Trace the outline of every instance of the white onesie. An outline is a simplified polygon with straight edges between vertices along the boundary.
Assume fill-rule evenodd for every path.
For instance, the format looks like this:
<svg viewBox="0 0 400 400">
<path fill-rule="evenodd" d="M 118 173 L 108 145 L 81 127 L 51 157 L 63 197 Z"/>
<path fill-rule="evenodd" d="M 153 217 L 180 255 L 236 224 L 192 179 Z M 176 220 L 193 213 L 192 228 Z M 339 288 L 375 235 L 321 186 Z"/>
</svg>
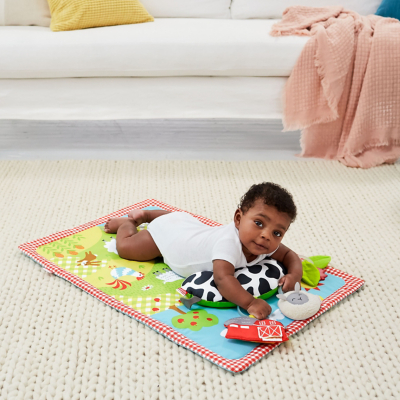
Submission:
<svg viewBox="0 0 400 400">
<path fill-rule="evenodd" d="M 187 277 L 197 272 L 209 270 L 213 269 L 213 260 L 220 259 L 230 262 L 236 269 L 257 264 L 262 259 L 273 254 L 276 250 L 271 253 L 258 256 L 254 261 L 248 263 L 242 250 L 242 245 L 240 241 L 238 231 L 233 222 L 227 225 L 212 227 L 204 224 L 189 214 L 184 212 L 173 212 L 161 216 L 155 219 L 148 225 L 147 230 L 148 230 L 164 258 L 164 262 L 176 273 L 184 277 Z"/>
</svg>

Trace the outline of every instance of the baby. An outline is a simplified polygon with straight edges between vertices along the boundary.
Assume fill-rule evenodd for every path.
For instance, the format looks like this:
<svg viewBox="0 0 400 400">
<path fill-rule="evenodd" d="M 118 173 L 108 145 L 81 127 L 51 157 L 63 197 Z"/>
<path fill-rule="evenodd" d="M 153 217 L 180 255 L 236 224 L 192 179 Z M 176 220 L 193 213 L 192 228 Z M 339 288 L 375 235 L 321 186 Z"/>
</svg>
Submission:
<svg viewBox="0 0 400 400">
<path fill-rule="evenodd" d="M 172 212 L 161 210 L 134 210 L 129 213 L 127 218 L 114 218 L 107 221 L 104 230 L 108 233 L 117 233 L 116 242 L 118 253 L 122 258 L 139 261 L 147 261 L 162 256 L 166 264 L 175 272 L 183 277 L 187 277 L 196 272 L 212 269 L 215 283 L 221 295 L 228 300 L 238 305 L 259 319 L 265 319 L 271 312 L 271 308 L 265 300 L 255 298 L 243 288 L 234 276 L 235 269 L 256 264 L 267 255 L 283 263 L 289 272 L 279 280 L 279 285 L 286 291 L 294 290 L 295 283 L 302 279 L 302 265 L 298 255 L 280 242 L 296 216 L 296 207 L 290 194 L 277 184 L 266 182 L 252 186 L 243 196 L 230 224 L 216 227 L 207 226 L 186 212 Z M 136 227 L 145 222 L 149 223 L 147 230 L 138 231 Z"/>
</svg>

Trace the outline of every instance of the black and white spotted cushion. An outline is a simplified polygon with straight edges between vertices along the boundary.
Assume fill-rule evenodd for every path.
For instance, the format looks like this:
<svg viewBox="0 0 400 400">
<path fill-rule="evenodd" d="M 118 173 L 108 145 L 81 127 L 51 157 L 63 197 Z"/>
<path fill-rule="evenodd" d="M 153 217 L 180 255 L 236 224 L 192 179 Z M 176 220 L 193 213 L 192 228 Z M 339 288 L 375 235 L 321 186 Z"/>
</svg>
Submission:
<svg viewBox="0 0 400 400">
<path fill-rule="evenodd" d="M 283 264 L 267 256 L 257 264 L 249 267 L 237 269 L 234 274 L 244 289 L 254 296 L 258 297 L 274 289 L 278 286 L 279 279 L 287 273 L 287 271 Z M 228 302 L 219 292 L 215 284 L 212 271 L 203 271 L 193 274 L 184 280 L 182 287 L 186 292 L 203 300 L 217 302 L 221 301 Z"/>
</svg>

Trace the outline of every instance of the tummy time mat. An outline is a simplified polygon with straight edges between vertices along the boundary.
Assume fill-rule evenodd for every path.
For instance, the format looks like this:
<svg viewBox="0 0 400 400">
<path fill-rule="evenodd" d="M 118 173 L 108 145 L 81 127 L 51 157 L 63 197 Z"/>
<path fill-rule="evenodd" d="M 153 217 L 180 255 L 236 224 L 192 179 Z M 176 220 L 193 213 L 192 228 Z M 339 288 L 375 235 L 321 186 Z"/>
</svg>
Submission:
<svg viewBox="0 0 400 400">
<path fill-rule="evenodd" d="M 179 301 L 182 296 L 178 291 L 184 279 L 172 271 L 161 258 L 146 262 L 129 261 L 119 258 L 116 249 L 115 234 L 104 233 L 104 226 L 108 218 L 126 216 L 132 209 L 163 209 L 173 211 L 183 211 L 156 200 L 150 199 L 125 208 L 93 221 L 19 246 L 20 250 L 42 266 L 45 270 L 66 280 L 117 310 L 150 327 L 177 344 L 190 350 L 217 365 L 233 373 L 242 372 L 279 345 L 280 343 L 262 344 L 225 338 L 226 330 L 223 322 L 239 316 L 237 309 L 208 308 L 195 305 L 189 310 Z M 275 295 L 266 300 L 272 308 L 272 313 L 268 318 L 278 321 L 284 325 L 287 335 L 291 336 L 341 300 L 361 287 L 364 281 L 329 266 L 323 270 L 327 273 L 327 278 L 314 287 L 301 283 L 304 289 L 320 296 L 323 301 L 320 310 L 311 318 L 301 321 L 294 321 L 284 316 L 277 307 L 278 300 Z M 217 226 L 221 224 L 197 215 L 193 216 L 209 226 Z M 147 229 L 145 225 L 138 229 Z"/>
</svg>

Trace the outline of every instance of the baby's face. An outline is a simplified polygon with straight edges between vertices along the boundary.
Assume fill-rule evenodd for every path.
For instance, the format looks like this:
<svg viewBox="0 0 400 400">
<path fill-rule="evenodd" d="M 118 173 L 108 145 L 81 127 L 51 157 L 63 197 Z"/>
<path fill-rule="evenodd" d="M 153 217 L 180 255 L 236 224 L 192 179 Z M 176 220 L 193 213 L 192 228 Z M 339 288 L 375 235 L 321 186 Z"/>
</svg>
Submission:
<svg viewBox="0 0 400 400">
<path fill-rule="evenodd" d="M 267 254 L 276 250 L 289 227 L 291 222 L 290 217 L 285 213 L 280 212 L 274 207 L 267 205 L 261 200 L 256 200 L 253 206 L 245 214 L 240 210 L 236 210 L 234 219 L 235 225 L 239 232 L 239 237 L 243 247 L 243 251 L 246 257 L 253 255 L 257 256 L 263 254 Z"/>
</svg>

